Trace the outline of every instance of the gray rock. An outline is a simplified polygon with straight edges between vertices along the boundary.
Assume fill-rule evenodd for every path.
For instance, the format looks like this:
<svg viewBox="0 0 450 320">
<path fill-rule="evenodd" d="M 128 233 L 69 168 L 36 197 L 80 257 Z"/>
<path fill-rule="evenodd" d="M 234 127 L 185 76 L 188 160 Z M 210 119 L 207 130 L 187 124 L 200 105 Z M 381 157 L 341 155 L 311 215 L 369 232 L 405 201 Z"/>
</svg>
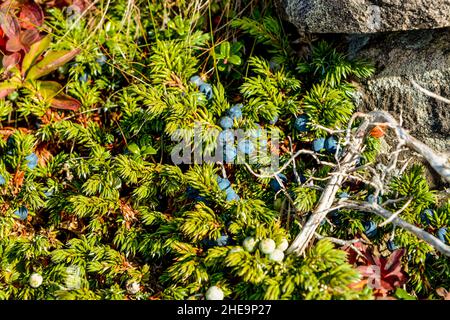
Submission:
<svg viewBox="0 0 450 320">
<path fill-rule="evenodd" d="M 276 0 L 277 7 L 282 17 L 292 23 L 302 32 L 319 33 L 373 33 L 378 32 L 438 28 L 450 26 L 450 0 Z"/>
<path fill-rule="evenodd" d="M 379 109 L 389 111 L 398 118 L 401 112 L 404 123 L 404 127 L 410 130 L 411 134 L 438 151 L 445 152 L 450 152 L 450 105 L 430 97 L 421 92 L 412 85 L 410 79 L 414 80 L 421 86 L 441 96 L 450 98 L 450 29 L 425 30 L 372 35 L 368 37 L 354 36 L 349 36 L 349 56 L 372 61 L 376 65 L 377 73 L 361 85 L 355 98 L 358 109 L 365 111 Z"/>
</svg>

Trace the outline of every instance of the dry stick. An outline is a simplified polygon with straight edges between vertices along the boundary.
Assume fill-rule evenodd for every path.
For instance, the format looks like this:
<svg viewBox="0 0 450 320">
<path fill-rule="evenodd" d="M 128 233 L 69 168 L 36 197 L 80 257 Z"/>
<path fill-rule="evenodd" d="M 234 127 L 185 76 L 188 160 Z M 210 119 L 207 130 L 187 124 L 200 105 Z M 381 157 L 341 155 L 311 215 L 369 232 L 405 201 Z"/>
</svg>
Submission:
<svg viewBox="0 0 450 320">
<path fill-rule="evenodd" d="M 411 196 L 406 203 L 397 211 L 395 212 L 387 219 L 380 224 L 379 227 L 382 227 L 390 223 L 396 218 L 397 218 L 399 214 L 405 210 L 409 205 L 413 199 Z"/>
<path fill-rule="evenodd" d="M 410 81 L 416 89 L 417 89 L 426 95 L 435 99 L 441 101 L 445 103 L 450 104 L 450 100 L 434 93 L 422 87 L 416 82 L 412 79 L 410 79 Z"/>
<path fill-rule="evenodd" d="M 440 240 L 424 230 L 413 225 L 401 219 L 401 218 L 396 217 L 391 221 L 394 225 L 402 228 L 410 232 L 426 242 L 440 252 L 445 255 L 450 257 L 450 247 Z M 367 202 L 348 201 L 348 200 L 342 203 L 345 208 L 355 210 L 368 212 L 376 214 L 386 219 L 390 219 L 393 214 L 389 211 L 383 208 L 375 203 L 371 204 Z"/>
<path fill-rule="evenodd" d="M 322 220 L 326 217 L 327 209 L 331 207 L 337 192 L 345 180 L 345 174 L 340 173 L 347 173 L 354 168 L 356 159 L 362 149 L 365 136 L 369 125 L 378 122 L 384 122 L 389 124 L 389 126 L 394 128 L 399 139 L 404 141 L 406 145 L 413 149 L 424 157 L 437 172 L 450 183 L 450 168 L 446 159 L 443 155 L 439 155 L 426 145 L 409 135 L 406 130 L 400 127 L 395 119 L 389 113 L 382 111 L 373 111 L 368 114 L 360 113 L 354 113 L 347 129 L 346 144 L 350 149 L 345 155 L 341 166 L 334 170 L 335 175 L 332 175 L 321 196 L 318 204 L 301 231 L 288 248 L 287 253 L 295 253 L 301 256 L 314 236 L 315 231 L 320 224 Z M 351 125 L 358 116 L 366 119 L 359 127 L 353 140 L 351 134 Z M 401 221 L 401 223 L 396 223 L 401 227 L 406 226 L 408 231 L 413 230 L 415 234 L 422 230 L 409 224 L 397 218 L 393 221 Z M 437 239 L 426 232 L 425 236 L 419 232 L 421 239 L 433 241 Z M 390 218 L 391 212 L 385 211 L 389 213 L 386 218 Z M 444 243 L 440 242 L 441 246 Z"/>
<path fill-rule="evenodd" d="M 327 214 L 327 210 L 332 206 L 337 192 L 340 188 L 346 178 L 344 173 L 346 173 L 354 167 L 357 159 L 363 147 L 364 139 L 370 122 L 366 119 L 360 126 L 357 131 L 351 142 L 350 137 L 348 133 L 348 151 L 345 155 L 339 167 L 333 172 L 338 173 L 332 176 L 321 195 L 318 204 L 304 226 L 301 231 L 293 241 L 287 251 L 287 253 L 295 253 L 299 255 L 302 255 L 315 234 L 315 231 Z M 346 132 L 350 133 L 350 129 Z"/>
<path fill-rule="evenodd" d="M 388 123 L 390 127 L 394 128 L 399 139 L 404 141 L 407 146 L 424 157 L 435 171 L 447 182 L 450 183 L 450 164 L 448 155 L 440 154 L 436 152 L 429 147 L 425 144 L 410 135 L 405 129 L 398 125 L 397 121 L 389 114 L 383 111 L 376 111 L 369 113 L 377 118 L 381 118 Z"/>
</svg>

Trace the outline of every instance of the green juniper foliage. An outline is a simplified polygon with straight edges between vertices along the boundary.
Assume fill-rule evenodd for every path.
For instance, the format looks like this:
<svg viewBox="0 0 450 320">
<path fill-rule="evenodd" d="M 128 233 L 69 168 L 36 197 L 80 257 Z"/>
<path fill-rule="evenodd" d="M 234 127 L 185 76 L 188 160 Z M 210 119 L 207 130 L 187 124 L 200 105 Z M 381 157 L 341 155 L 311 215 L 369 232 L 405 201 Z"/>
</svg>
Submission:
<svg viewBox="0 0 450 320">
<path fill-rule="evenodd" d="M 372 299 L 376 293 L 368 286 L 354 287 L 363 277 L 342 248 L 326 239 L 315 242 L 302 257 L 290 254 L 280 247 L 285 240 L 291 241 L 318 202 L 331 167 L 325 164 L 320 165 L 309 155 L 299 157 L 283 171 L 285 192 L 274 179 L 256 177 L 242 164 L 219 164 L 215 161 L 175 165 L 170 156 L 182 139 L 193 149 L 206 154 L 217 146 L 221 118 L 230 115 L 230 108 L 242 102 L 242 116 L 232 117 L 232 128 L 246 130 L 271 129 L 279 133 L 281 145 L 279 156 L 281 166 L 290 159 L 288 135 L 297 149 L 311 149 L 316 139 L 329 137 L 327 129 L 344 130 L 354 110 L 352 81 L 369 77 L 375 69 L 365 62 L 352 61 L 325 42 L 310 42 L 310 55 L 298 55 L 290 44 L 288 32 L 269 5 L 261 1 L 243 1 L 240 7 L 229 1 L 137 1 L 132 5 L 124 1 L 101 1 L 80 16 L 64 8 L 44 6 L 46 17 L 44 30 L 52 35 L 51 50 L 82 49 L 75 58 L 46 77 L 63 84 L 63 91 L 81 103 L 76 112 L 57 110 L 22 89 L 17 95 L 0 101 L 0 299 L 203 299 L 208 287 L 218 286 L 227 299 Z M 395 243 L 407 251 L 401 263 L 409 278 L 404 289 L 415 297 L 437 298 L 434 288 L 450 288 L 449 260 L 412 234 L 388 224 L 369 240 L 385 256 L 390 255 L 385 243 L 393 234 Z M 414 165 L 392 181 L 381 200 L 403 198 L 387 205 L 387 209 L 396 211 L 410 199 L 411 203 L 401 217 L 433 234 L 449 226 L 450 201 L 441 199 L 428 185 L 420 167 Z M 317 231 L 323 236 L 349 240 L 359 237 L 366 238 L 364 223 L 370 220 L 380 224 L 382 218 L 358 211 L 338 210 Z M 341 189 L 353 200 L 365 200 L 374 190 L 349 182 Z M 380 141 L 369 136 L 360 164 L 375 162 L 380 149 Z M 272 239 L 278 248 L 265 255 L 264 239 Z M 42 275 L 42 284 L 33 287 L 29 279 L 34 272 Z M 320 158 L 329 163 L 336 157 L 332 152 L 320 150 Z M 252 170 L 264 169 L 268 160 L 262 156 L 258 164 L 251 163 Z M 200 126 L 201 143 L 193 139 L 195 126 Z M 360 168 L 356 173 L 363 177 L 370 177 L 371 171 Z M 225 173 L 230 185 L 223 188 L 220 178 Z M 202 84 L 198 86 L 191 78 L 198 75 Z M 296 124 L 303 117 L 308 121 L 303 127 Z M 430 209 L 432 216 L 422 217 L 425 209 Z M 138 284 L 138 290 L 131 290 L 133 282 Z"/>
</svg>

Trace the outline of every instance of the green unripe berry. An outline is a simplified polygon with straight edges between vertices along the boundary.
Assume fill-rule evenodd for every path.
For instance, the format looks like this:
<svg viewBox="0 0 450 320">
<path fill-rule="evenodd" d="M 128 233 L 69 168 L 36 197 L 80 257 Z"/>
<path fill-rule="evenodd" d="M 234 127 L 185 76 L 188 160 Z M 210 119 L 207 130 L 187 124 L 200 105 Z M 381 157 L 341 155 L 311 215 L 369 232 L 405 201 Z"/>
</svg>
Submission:
<svg viewBox="0 0 450 320">
<path fill-rule="evenodd" d="M 283 238 L 281 242 L 278 245 L 276 249 L 278 249 L 282 251 L 284 251 L 289 247 L 289 243 L 288 243 L 287 239 Z"/>
<path fill-rule="evenodd" d="M 140 284 L 137 282 L 129 282 L 126 284 L 126 288 L 128 293 L 133 295 L 137 294 L 140 290 Z"/>
<path fill-rule="evenodd" d="M 284 254 L 282 250 L 276 249 L 269 255 L 269 259 L 276 262 L 282 262 L 284 258 Z"/>
<path fill-rule="evenodd" d="M 43 277 L 38 273 L 32 273 L 29 279 L 29 283 L 31 287 L 36 288 L 37 288 L 41 285 L 43 281 Z"/>
<path fill-rule="evenodd" d="M 270 254 L 275 250 L 276 246 L 275 241 L 271 239 L 265 239 L 260 242 L 259 247 L 260 251 L 265 254 Z"/>
<path fill-rule="evenodd" d="M 243 244 L 242 244 L 245 250 L 249 252 L 253 252 L 255 248 L 256 244 L 256 239 L 252 237 L 248 237 L 244 239 Z"/>
<path fill-rule="evenodd" d="M 19 96 L 19 93 L 16 91 L 14 91 L 8 95 L 7 98 L 11 101 L 16 101 Z"/>
<path fill-rule="evenodd" d="M 219 287 L 215 286 L 211 286 L 207 291 L 205 295 L 206 300 L 223 300 L 224 296 L 224 294 L 222 290 Z"/>
</svg>

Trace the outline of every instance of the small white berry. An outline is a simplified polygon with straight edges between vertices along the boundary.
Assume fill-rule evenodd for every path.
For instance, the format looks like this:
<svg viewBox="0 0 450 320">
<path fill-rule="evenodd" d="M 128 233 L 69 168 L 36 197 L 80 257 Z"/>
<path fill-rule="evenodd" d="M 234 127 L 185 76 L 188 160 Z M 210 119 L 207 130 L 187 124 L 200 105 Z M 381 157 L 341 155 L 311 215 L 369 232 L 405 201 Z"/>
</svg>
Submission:
<svg viewBox="0 0 450 320">
<path fill-rule="evenodd" d="M 275 241 L 271 239 L 265 239 L 260 242 L 259 247 L 260 251 L 265 254 L 270 254 L 275 250 L 276 246 Z"/>
<path fill-rule="evenodd" d="M 222 290 L 219 287 L 215 286 L 211 286 L 206 292 L 205 296 L 206 300 L 223 300 L 224 298 L 224 294 Z"/>
<path fill-rule="evenodd" d="M 126 286 L 127 291 L 128 293 L 133 295 L 138 293 L 140 290 L 140 284 L 136 282 L 128 282 Z"/>
<path fill-rule="evenodd" d="M 284 254 L 282 250 L 276 249 L 269 255 L 269 259 L 276 262 L 282 262 L 284 258 Z"/>
<path fill-rule="evenodd" d="M 287 240 L 288 239 L 283 238 L 281 242 L 278 244 L 277 249 L 282 250 L 280 251 L 285 251 L 289 246 L 289 244 Z"/>
<path fill-rule="evenodd" d="M 253 252 L 255 248 L 256 244 L 256 239 L 252 237 L 248 237 L 244 239 L 243 244 L 244 249 L 249 252 Z"/>
<path fill-rule="evenodd" d="M 43 281 L 43 277 L 38 273 L 32 273 L 29 279 L 29 283 L 31 287 L 36 288 L 37 288 L 41 285 Z"/>
</svg>

